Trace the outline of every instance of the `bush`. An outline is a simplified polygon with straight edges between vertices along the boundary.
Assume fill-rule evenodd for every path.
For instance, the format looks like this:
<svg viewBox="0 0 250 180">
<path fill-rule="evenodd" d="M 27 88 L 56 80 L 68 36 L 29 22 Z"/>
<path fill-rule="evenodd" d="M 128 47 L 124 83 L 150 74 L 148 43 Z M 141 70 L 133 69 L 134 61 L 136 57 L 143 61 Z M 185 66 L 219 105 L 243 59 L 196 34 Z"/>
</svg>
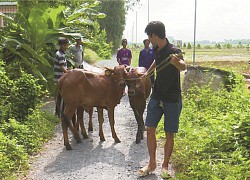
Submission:
<svg viewBox="0 0 250 180">
<path fill-rule="evenodd" d="M 26 172 L 24 171 L 28 169 L 28 155 L 38 152 L 44 142 L 51 138 L 54 130 L 59 121 L 54 115 L 46 111 L 42 111 L 39 109 L 33 110 L 33 113 L 25 120 L 25 124 L 20 123 L 14 119 L 10 119 L 9 122 L 6 122 L 0 125 L 0 177 L 6 177 L 10 176 L 18 171 Z"/>
<path fill-rule="evenodd" d="M 23 147 L 24 146 L 17 145 L 17 141 L 15 138 L 11 139 L 9 138 L 0 131 L 0 177 L 4 179 L 4 177 L 7 177 L 18 170 L 20 171 L 28 169 L 29 165 L 28 164 L 28 156 Z"/>
<path fill-rule="evenodd" d="M 24 72 L 22 72 L 22 74 L 20 78 L 15 82 L 13 87 L 11 91 L 11 94 L 9 98 L 10 117 L 14 118 L 20 121 L 24 120 L 28 115 L 30 109 L 35 109 L 35 108 L 41 101 L 40 99 L 42 94 L 41 87 L 41 86 L 36 83 L 36 79 L 30 74 L 28 74 Z"/>
<path fill-rule="evenodd" d="M 0 62 L 0 122 L 1 124 L 6 117 L 7 111 L 6 105 L 7 103 L 7 99 L 10 95 L 11 90 L 13 83 L 7 76 L 4 68 L 3 67 L 4 63 L 1 61 Z"/>
<path fill-rule="evenodd" d="M 216 91 L 213 91 L 207 87 L 192 87 L 183 98 L 183 108 L 180 120 L 180 130 L 175 139 L 175 147 L 173 155 L 173 162 L 178 171 L 176 174 L 176 179 L 247 179 L 250 175 L 249 157 L 250 151 L 249 142 L 250 127 L 249 129 L 250 120 L 249 116 L 250 112 L 250 104 L 249 102 L 250 96 L 241 79 L 236 79 L 236 84 L 230 92 L 224 89 Z M 159 136 L 163 136 L 163 124 L 160 124 L 158 131 L 159 131 Z"/>
<path fill-rule="evenodd" d="M 100 58 L 93 50 L 89 49 L 85 49 L 84 61 L 90 64 L 93 64 L 99 60 Z"/>
</svg>

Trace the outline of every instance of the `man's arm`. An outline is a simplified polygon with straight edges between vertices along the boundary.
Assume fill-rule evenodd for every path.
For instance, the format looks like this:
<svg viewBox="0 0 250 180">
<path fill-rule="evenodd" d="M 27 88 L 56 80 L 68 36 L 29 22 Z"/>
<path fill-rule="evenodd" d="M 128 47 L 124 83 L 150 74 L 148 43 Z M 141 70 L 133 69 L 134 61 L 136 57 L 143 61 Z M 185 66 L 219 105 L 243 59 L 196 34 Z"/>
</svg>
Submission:
<svg viewBox="0 0 250 180">
<path fill-rule="evenodd" d="M 121 65 L 120 54 L 118 50 L 117 55 L 118 56 L 116 56 L 118 64 Z"/>
<path fill-rule="evenodd" d="M 67 73 L 68 72 L 64 65 L 62 64 L 61 63 L 60 67 L 62 71 L 62 72 Z"/>
<path fill-rule="evenodd" d="M 170 61 L 171 64 L 175 66 L 178 70 L 182 71 L 186 70 L 186 64 L 184 60 L 180 58 L 176 55 L 173 55 Z"/>
</svg>

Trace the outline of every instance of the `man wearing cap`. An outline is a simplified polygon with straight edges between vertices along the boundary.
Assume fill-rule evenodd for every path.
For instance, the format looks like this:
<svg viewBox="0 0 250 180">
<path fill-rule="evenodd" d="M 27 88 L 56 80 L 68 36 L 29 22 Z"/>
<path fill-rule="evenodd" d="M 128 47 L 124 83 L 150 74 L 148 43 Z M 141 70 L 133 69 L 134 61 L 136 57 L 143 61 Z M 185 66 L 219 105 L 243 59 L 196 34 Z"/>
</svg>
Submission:
<svg viewBox="0 0 250 180">
<path fill-rule="evenodd" d="M 57 86 L 57 84 L 60 78 L 63 74 L 68 72 L 67 63 L 65 55 L 66 55 L 65 53 L 68 48 L 69 44 L 69 40 L 68 39 L 63 37 L 59 37 L 58 42 L 59 46 L 59 50 L 56 53 L 54 61 L 54 80 Z M 56 109 L 55 111 L 56 115 L 60 116 L 60 114 L 61 98 L 57 93 L 56 96 Z"/>
<path fill-rule="evenodd" d="M 118 50 L 117 55 L 117 61 L 119 64 L 120 65 L 126 65 L 130 66 L 131 64 L 132 54 L 130 50 L 126 47 L 127 45 L 127 39 L 123 39 L 122 42 L 122 46 L 123 46 L 122 48 Z"/>
<path fill-rule="evenodd" d="M 78 37 L 74 40 L 76 40 L 76 44 L 70 48 L 70 51 L 73 55 L 73 60 L 75 63 L 74 67 L 83 68 L 82 62 L 83 62 L 84 51 L 83 48 L 81 38 L 82 37 Z"/>
</svg>

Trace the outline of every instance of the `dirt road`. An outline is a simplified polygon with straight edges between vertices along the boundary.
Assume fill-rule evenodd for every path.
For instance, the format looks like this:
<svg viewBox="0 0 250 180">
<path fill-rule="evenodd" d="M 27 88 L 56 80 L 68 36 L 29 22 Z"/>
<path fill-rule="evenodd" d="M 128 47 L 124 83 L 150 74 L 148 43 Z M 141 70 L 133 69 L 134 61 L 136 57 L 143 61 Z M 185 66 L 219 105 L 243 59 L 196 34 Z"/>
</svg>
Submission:
<svg viewBox="0 0 250 180">
<path fill-rule="evenodd" d="M 69 151 L 66 150 L 63 144 L 63 138 L 60 124 L 58 125 L 54 137 L 44 146 L 44 150 L 34 158 L 31 168 L 27 176 L 21 179 L 36 180 L 97 180 L 136 180 L 134 179 L 156 180 L 161 179 L 160 174 L 162 155 L 163 149 L 158 147 L 158 166 L 155 173 L 143 178 L 138 177 L 137 170 L 148 163 L 148 156 L 146 142 L 146 133 L 144 133 L 144 140 L 142 140 L 141 144 L 136 144 L 135 140 L 137 128 L 137 124 L 132 110 L 129 105 L 128 97 L 124 96 L 122 99 L 120 104 L 115 108 L 115 127 L 117 134 L 121 141 L 121 143 L 115 143 L 113 138 L 112 138 L 106 110 L 104 110 L 104 134 L 107 141 L 101 142 L 98 133 L 98 129 L 97 112 L 94 112 L 93 117 L 94 131 L 89 134 L 89 139 L 84 139 L 83 143 L 77 144 L 72 136 L 70 137 L 73 150 Z M 87 125 L 88 114 L 85 114 L 85 124 Z M 146 113 L 145 111 L 144 116 L 145 118 Z"/>
</svg>

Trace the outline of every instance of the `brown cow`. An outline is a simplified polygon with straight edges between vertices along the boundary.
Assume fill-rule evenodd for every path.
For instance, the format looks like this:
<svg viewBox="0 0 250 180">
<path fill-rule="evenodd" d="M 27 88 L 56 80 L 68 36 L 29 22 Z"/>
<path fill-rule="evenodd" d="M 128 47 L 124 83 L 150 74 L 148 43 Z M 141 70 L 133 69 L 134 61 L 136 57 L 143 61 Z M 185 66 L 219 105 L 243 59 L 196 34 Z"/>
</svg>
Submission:
<svg viewBox="0 0 250 180">
<path fill-rule="evenodd" d="M 114 69 L 108 68 L 102 73 L 96 73 L 80 69 L 75 69 L 70 71 L 64 76 L 59 80 L 58 86 L 58 90 L 62 97 L 64 101 L 66 107 L 61 119 L 64 139 L 64 144 L 67 150 L 72 149 L 68 139 L 68 127 L 70 128 L 77 142 L 81 142 L 79 135 L 77 131 L 72 125 L 70 120 L 73 116 L 76 109 L 80 108 L 88 110 L 93 107 L 97 107 L 98 112 L 99 128 L 99 134 L 101 140 L 105 140 L 103 133 L 102 127 L 103 121 L 103 108 L 107 109 L 108 113 L 109 120 L 111 128 L 112 136 L 117 143 L 121 142 L 118 138 L 115 131 L 114 126 L 114 110 L 115 106 L 119 103 L 122 97 L 125 86 L 125 82 L 124 78 L 126 74 L 126 70 L 124 65 L 120 65 L 113 68 Z M 83 136 L 87 136 L 84 126 L 83 121 L 80 121 L 80 124 Z"/>
<path fill-rule="evenodd" d="M 136 143 L 140 143 L 140 142 L 143 138 L 143 133 L 145 129 L 143 118 L 143 114 L 146 106 L 146 100 L 149 96 L 151 92 L 151 82 L 149 77 L 143 78 L 140 77 L 146 72 L 146 68 L 142 67 L 134 67 L 136 68 L 131 68 L 127 74 L 126 78 L 126 82 L 128 87 L 128 93 L 130 105 L 133 110 L 138 126 L 138 130 L 136 136 Z"/>
</svg>

